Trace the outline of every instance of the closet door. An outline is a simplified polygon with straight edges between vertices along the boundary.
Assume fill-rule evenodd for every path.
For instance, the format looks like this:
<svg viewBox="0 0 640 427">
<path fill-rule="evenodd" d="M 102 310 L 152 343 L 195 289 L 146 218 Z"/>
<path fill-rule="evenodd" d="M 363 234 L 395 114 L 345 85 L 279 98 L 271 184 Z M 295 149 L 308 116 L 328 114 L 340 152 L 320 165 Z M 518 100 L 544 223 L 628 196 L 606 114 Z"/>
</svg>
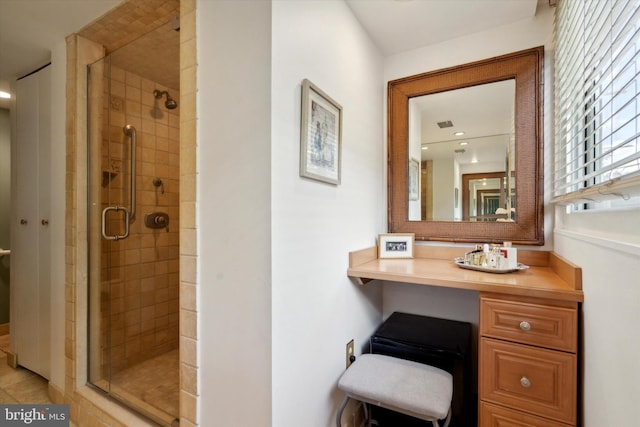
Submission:
<svg viewBox="0 0 640 427">
<path fill-rule="evenodd" d="M 50 101 L 51 73 L 49 67 L 18 81 L 16 85 L 16 133 L 15 137 L 16 161 L 14 168 L 15 186 L 15 201 L 11 259 L 12 307 L 11 333 L 15 335 L 15 352 L 18 364 L 48 378 L 50 371 L 50 242 L 49 234 L 50 187 Z"/>
</svg>

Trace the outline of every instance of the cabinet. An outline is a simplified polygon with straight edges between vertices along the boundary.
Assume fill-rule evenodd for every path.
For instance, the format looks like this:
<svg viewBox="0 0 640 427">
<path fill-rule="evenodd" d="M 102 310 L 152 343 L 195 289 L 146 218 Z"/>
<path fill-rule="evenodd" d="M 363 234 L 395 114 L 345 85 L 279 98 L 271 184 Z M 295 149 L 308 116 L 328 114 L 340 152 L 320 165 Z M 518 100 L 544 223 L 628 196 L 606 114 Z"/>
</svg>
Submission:
<svg viewBox="0 0 640 427">
<path fill-rule="evenodd" d="M 17 81 L 15 87 L 16 96 L 15 107 L 15 133 L 12 137 L 12 185 L 11 288 L 11 350 L 17 357 L 17 363 L 49 379 L 50 373 L 50 344 L 51 330 L 50 288 L 51 242 L 50 238 L 51 178 L 50 168 L 51 146 L 51 67 L 48 66 Z"/>
<path fill-rule="evenodd" d="M 482 293 L 480 299 L 479 389 L 479 418 L 481 427 L 514 426 L 575 426 L 577 415 L 577 373 L 578 311 L 577 302 L 562 302 L 542 299 Z"/>
</svg>

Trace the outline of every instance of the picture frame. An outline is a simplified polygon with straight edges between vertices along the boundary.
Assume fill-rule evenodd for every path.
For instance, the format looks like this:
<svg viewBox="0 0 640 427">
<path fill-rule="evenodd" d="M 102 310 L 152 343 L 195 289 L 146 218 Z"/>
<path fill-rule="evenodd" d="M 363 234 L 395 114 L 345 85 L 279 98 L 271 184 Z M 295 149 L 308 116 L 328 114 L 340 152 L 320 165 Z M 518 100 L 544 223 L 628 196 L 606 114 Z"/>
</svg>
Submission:
<svg viewBox="0 0 640 427">
<path fill-rule="evenodd" d="M 389 259 L 414 258 L 415 233 L 387 233 L 378 235 L 378 257 L 382 259 Z"/>
<path fill-rule="evenodd" d="M 409 189 L 409 201 L 415 201 L 419 200 L 420 190 L 420 163 L 416 158 L 411 158 L 409 164 L 409 177 L 408 181 Z"/>
<path fill-rule="evenodd" d="M 341 150 L 342 106 L 307 79 L 302 81 L 301 118 L 300 167 L 300 176 L 339 186 L 341 179 Z"/>
</svg>

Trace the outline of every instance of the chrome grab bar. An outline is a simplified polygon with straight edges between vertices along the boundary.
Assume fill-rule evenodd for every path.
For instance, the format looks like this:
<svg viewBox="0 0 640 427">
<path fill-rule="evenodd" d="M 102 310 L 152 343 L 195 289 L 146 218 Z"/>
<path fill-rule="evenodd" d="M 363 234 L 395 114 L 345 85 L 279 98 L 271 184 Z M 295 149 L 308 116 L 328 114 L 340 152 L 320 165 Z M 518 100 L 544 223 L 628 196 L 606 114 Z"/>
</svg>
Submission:
<svg viewBox="0 0 640 427">
<path fill-rule="evenodd" d="M 126 125 L 123 129 L 124 134 L 130 137 L 131 142 L 130 145 L 130 208 L 128 209 L 124 207 L 116 206 L 109 206 L 102 210 L 102 236 L 107 240 L 119 240 L 129 237 L 130 220 L 134 218 L 136 207 L 136 129 L 131 125 Z M 125 231 L 123 235 L 107 235 L 107 215 L 109 211 L 121 211 L 124 213 Z"/>
<path fill-rule="evenodd" d="M 114 206 L 109 206 L 102 210 L 102 236 L 107 240 L 114 240 L 116 241 L 122 239 L 127 238 L 129 234 L 130 213 L 128 209 L 124 207 Z M 124 214 L 125 228 L 124 234 L 120 235 L 108 235 L 106 229 L 106 225 L 107 213 L 112 210 L 117 212 L 121 210 Z"/>
<path fill-rule="evenodd" d="M 130 136 L 131 141 L 130 148 L 130 200 L 129 219 L 131 219 L 135 216 L 136 204 L 136 135 L 136 129 L 131 125 L 126 125 L 123 129 L 124 135 Z"/>
</svg>

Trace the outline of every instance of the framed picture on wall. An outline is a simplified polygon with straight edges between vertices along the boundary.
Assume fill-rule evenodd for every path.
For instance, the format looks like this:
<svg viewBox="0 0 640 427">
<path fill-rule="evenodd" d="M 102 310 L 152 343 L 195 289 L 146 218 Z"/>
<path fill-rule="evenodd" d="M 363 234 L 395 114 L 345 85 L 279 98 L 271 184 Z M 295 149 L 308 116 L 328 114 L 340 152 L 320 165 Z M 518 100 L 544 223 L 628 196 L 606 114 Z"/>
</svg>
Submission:
<svg viewBox="0 0 640 427">
<path fill-rule="evenodd" d="M 378 235 L 378 258 L 414 258 L 414 245 L 415 237 L 414 233 L 388 233 Z"/>
<path fill-rule="evenodd" d="M 301 129 L 300 162 L 300 176 L 336 185 L 340 184 L 341 174 L 341 141 L 342 107 L 335 101 L 307 79 L 302 82 Z"/>
<path fill-rule="evenodd" d="M 414 201 L 419 200 L 420 186 L 420 163 L 417 159 L 411 158 L 409 164 L 409 200 Z"/>
</svg>

